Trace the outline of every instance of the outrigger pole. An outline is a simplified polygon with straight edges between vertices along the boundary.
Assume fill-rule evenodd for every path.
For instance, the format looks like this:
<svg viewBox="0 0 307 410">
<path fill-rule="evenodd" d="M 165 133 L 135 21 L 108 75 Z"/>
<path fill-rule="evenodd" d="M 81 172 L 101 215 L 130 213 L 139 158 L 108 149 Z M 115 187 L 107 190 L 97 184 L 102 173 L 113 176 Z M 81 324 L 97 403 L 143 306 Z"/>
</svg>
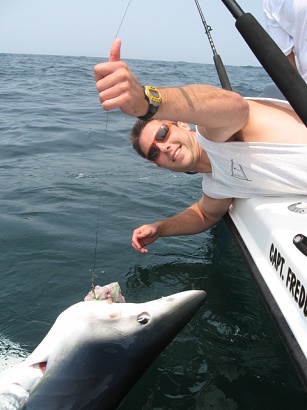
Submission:
<svg viewBox="0 0 307 410">
<path fill-rule="evenodd" d="M 235 0 L 221 0 L 236 20 L 236 27 L 256 57 L 285 97 L 306 126 L 307 126 L 307 85 L 294 66 L 289 61 L 281 50 L 259 23 L 250 13 L 245 13 Z"/>
<path fill-rule="evenodd" d="M 207 36 L 213 53 L 213 58 L 218 76 L 223 89 L 229 90 L 231 91 L 232 89 L 228 76 L 221 58 L 219 54 L 217 53 L 210 31 L 213 29 L 209 26 L 208 26 L 199 4 L 198 0 L 195 0 L 196 5 L 198 9 Z"/>
</svg>

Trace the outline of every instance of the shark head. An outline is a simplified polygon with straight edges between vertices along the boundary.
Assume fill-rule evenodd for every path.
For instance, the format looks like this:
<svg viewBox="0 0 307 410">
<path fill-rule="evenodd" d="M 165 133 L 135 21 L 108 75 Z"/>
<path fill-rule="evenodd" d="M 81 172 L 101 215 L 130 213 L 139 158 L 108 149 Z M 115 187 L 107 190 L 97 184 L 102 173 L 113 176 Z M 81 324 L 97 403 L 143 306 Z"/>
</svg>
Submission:
<svg viewBox="0 0 307 410">
<path fill-rule="evenodd" d="M 1 408 L 18 409 L 48 410 L 61 409 L 66 410 L 116 409 L 128 392 L 149 366 L 190 320 L 203 303 L 206 295 L 204 291 L 191 290 L 148 302 L 138 304 L 130 303 L 113 303 L 109 301 L 89 301 L 77 303 L 61 313 L 45 338 L 25 361 L 3 372 L 0 376 L 0 404 L 4 403 Z M 5 408 L 5 402 L 10 403 Z"/>
</svg>

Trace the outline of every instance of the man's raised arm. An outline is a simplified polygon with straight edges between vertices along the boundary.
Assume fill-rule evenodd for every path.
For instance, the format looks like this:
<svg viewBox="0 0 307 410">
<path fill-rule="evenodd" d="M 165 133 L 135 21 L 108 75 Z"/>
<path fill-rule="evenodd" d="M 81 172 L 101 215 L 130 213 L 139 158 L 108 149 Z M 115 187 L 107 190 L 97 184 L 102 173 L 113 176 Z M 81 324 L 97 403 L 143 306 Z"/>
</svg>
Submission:
<svg viewBox="0 0 307 410">
<path fill-rule="evenodd" d="M 211 139 L 217 139 L 224 142 L 244 126 L 247 120 L 249 109 L 248 103 L 238 94 L 209 85 L 196 84 L 177 87 L 164 87 L 159 89 L 162 99 L 160 106 L 154 117 L 156 119 L 166 119 L 172 121 L 180 121 L 198 125 L 201 132 L 205 134 Z M 94 69 L 96 85 L 103 108 L 108 111 L 119 107 L 126 114 L 134 117 L 143 116 L 148 112 L 148 103 L 145 97 L 142 84 L 137 79 L 124 62 L 120 60 L 120 51 L 121 43 L 118 38 L 112 43 L 109 62 L 97 64 Z"/>
</svg>

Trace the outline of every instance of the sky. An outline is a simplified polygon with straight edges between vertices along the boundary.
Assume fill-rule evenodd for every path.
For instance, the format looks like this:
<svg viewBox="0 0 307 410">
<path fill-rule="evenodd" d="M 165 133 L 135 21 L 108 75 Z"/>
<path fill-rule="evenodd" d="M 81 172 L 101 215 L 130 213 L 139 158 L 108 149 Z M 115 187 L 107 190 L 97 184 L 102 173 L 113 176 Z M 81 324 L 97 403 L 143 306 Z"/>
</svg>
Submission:
<svg viewBox="0 0 307 410">
<path fill-rule="evenodd" d="M 213 56 L 205 30 L 194 0 L 129 0 L 103 0 L 0 0 L 0 53 L 38 54 L 101 57 L 108 57 L 110 45 L 116 36 L 122 39 L 122 59 L 137 59 L 192 62 L 210 64 Z M 222 58 L 225 65 L 259 65 L 258 61 L 253 55 L 235 27 L 235 20 L 221 0 L 199 0 L 206 22 L 212 29 L 211 33 L 217 52 Z M 263 27 L 264 19 L 261 0 L 236 0 L 244 11 L 252 13 Z"/>
</svg>

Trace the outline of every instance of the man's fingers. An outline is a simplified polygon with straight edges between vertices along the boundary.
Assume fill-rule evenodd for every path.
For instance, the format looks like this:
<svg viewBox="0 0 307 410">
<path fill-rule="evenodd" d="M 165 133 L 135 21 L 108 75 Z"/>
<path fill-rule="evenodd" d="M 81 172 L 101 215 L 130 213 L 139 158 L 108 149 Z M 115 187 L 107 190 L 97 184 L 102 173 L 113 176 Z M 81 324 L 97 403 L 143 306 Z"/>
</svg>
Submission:
<svg viewBox="0 0 307 410">
<path fill-rule="evenodd" d="M 110 63 L 111 62 L 115 62 L 120 61 L 120 56 L 121 40 L 117 38 L 113 41 L 110 51 L 109 58 Z"/>
</svg>

